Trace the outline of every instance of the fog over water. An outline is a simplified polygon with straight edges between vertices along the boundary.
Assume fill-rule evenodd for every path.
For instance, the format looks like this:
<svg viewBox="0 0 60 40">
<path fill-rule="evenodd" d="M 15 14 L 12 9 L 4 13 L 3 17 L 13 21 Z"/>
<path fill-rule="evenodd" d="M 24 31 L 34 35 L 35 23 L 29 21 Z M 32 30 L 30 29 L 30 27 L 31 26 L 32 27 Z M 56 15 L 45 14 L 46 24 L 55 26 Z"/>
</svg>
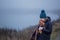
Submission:
<svg viewBox="0 0 60 40">
<path fill-rule="evenodd" d="M 60 0 L 0 0 L 0 28 L 6 28 L 20 30 L 26 28 L 30 26 L 32 26 L 38 24 L 40 18 L 39 17 L 41 9 L 44 9 L 46 12 L 47 16 L 49 16 L 53 19 L 51 20 L 55 20 L 59 18 L 60 16 Z"/>
<path fill-rule="evenodd" d="M 0 27 L 4 28 L 2 27 L 6 28 L 19 30 L 18 29 L 20 30 L 26 28 L 30 26 L 37 25 L 39 21 L 40 17 L 39 19 L 40 12 L 41 10 L 36 9 L 38 10 L 33 9 L 35 10 L 19 10 L 19 12 L 16 8 L 16 10 L 1 10 L 0 15 Z M 55 20 L 59 18 L 59 16 L 58 15 L 54 13 L 50 13 L 46 11 L 47 16 L 49 16 L 53 19 L 51 20 Z"/>
</svg>

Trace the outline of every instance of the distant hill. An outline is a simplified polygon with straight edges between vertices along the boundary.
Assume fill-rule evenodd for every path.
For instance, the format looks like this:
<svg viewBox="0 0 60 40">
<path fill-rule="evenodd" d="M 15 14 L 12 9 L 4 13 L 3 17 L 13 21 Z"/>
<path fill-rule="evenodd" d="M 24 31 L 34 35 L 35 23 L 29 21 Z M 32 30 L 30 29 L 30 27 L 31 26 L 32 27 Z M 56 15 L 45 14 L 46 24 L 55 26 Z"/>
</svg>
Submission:
<svg viewBox="0 0 60 40">
<path fill-rule="evenodd" d="M 30 26 L 30 27 L 23 30 L 17 32 L 16 30 L 8 29 L 0 28 L 0 40 L 30 40 L 32 34 L 37 26 L 37 25 L 33 26 Z M 53 23 L 53 30 L 51 36 L 51 40 L 55 40 L 58 36 L 59 34 L 60 36 L 60 19 L 59 19 L 56 21 L 51 22 Z"/>
</svg>

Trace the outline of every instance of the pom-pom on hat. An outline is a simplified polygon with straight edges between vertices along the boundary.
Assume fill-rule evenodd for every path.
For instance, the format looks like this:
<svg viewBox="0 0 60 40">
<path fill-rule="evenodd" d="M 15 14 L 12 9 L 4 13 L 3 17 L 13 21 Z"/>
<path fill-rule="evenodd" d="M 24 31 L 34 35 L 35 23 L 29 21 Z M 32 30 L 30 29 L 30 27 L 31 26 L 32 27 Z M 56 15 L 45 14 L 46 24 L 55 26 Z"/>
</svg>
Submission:
<svg viewBox="0 0 60 40">
<path fill-rule="evenodd" d="M 46 15 L 45 10 L 41 10 L 40 18 L 46 18 Z"/>
</svg>

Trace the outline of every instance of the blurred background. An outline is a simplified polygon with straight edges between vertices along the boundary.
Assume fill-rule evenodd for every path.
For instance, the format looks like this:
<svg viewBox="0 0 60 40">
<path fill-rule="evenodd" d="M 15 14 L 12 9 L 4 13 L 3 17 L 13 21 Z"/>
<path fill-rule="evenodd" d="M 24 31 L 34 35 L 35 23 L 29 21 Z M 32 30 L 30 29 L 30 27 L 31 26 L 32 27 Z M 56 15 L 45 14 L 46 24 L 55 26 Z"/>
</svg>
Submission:
<svg viewBox="0 0 60 40">
<path fill-rule="evenodd" d="M 6 38 L 4 37 L 6 40 L 17 40 L 18 39 L 18 40 L 27 40 L 28 39 L 28 36 L 25 36 L 25 34 L 28 34 L 28 32 L 30 32 L 30 36 L 32 31 L 31 29 L 34 29 L 36 25 L 38 24 L 40 18 L 39 18 L 40 12 L 43 9 L 46 11 L 47 16 L 50 16 L 51 18 L 53 23 L 54 23 L 54 26 L 58 26 L 58 29 L 60 25 L 57 24 L 60 24 L 60 23 L 58 23 L 58 22 L 60 22 L 60 5 L 59 4 L 60 4 L 60 0 L 0 0 L 0 30 L 1 31 L 0 34 L 2 34 L 2 35 L 6 33 L 5 37 L 6 36 Z M 54 38 L 51 38 L 51 40 L 53 39 L 55 39 L 55 36 L 57 32 L 53 36 L 54 36 Z M 3 36 L 0 37 L 0 40 L 4 40 L 4 39 L 2 39 Z M 14 37 L 12 38 L 13 33 L 14 34 Z M 54 29 L 57 30 L 55 29 L 56 27 L 53 27 Z M 18 37 L 15 39 L 15 36 Z M 25 34 L 22 34 L 24 32 Z M 24 37 L 21 36 L 23 35 Z M 28 29 L 29 31 L 27 31 Z M 19 37 L 18 35 L 20 35 Z M 59 37 L 57 39 L 59 39 Z M 23 31 L 26 30 L 26 31 Z M 57 21 L 59 21 L 57 22 Z M 8 32 L 8 31 L 10 31 Z M 4 33 L 2 34 L 2 33 Z M 8 33 L 8 35 L 7 34 Z M 17 34 L 19 34 L 17 35 Z M 9 35 L 9 37 L 8 36 Z M 27 37 L 25 38 L 25 37 Z M 54 22 L 53 21 L 54 21 Z M 56 22 L 57 22 L 57 23 Z M 56 23 L 56 24 L 55 23 Z M 60 30 L 60 29 L 59 29 Z M 54 31 L 55 32 L 55 31 Z M 60 31 L 59 32 L 60 32 Z M 7 36 L 6 35 L 7 35 Z M 11 38 L 10 37 L 11 37 Z"/>
</svg>

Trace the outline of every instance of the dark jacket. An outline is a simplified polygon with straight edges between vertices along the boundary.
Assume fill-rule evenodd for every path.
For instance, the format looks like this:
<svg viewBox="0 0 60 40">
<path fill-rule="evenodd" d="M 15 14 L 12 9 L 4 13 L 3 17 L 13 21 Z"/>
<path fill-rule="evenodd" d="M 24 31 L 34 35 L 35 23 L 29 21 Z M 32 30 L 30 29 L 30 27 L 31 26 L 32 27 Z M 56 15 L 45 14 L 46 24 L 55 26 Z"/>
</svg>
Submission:
<svg viewBox="0 0 60 40">
<path fill-rule="evenodd" d="M 52 31 L 52 24 L 50 20 L 47 20 L 45 23 L 45 28 L 43 29 L 43 33 L 42 34 L 38 33 L 36 39 L 39 40 L 50 40 L 50 36 Z M 36 33 L 36 30 L 33 34 L 31 40 L 34 40 L 32 38 L 34 38 Z M 39 26 L 38 27 L 39 29 Z"/>
</svg>

